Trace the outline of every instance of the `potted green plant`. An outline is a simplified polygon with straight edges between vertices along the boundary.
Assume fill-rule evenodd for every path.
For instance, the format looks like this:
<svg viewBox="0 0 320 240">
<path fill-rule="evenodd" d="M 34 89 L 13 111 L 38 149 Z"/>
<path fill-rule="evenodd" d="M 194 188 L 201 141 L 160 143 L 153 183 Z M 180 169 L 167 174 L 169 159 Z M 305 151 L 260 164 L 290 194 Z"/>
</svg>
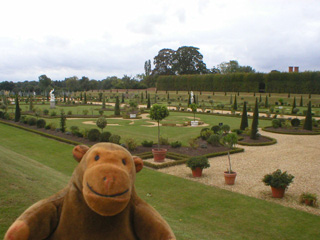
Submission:
<svg viewBox="0 0 320 240">
<path fill-rule="evenodd" d="M 210 167 L 210 165 L 207 158 L 203 156 L 195 156 L 197 157 L 192 157 L 188 159 L 186 163 L 187 167 L 191 168 L 193 177 L 201 177 L 203 169 Z"/>
<path fill-rule="evenodd" d="M 316 206 L 317 196 L 318 195 L 311 193 L 305 192 L 300 195 L 300 202 L 305 204 L 309 206 Z"/>
<path fill-rule="evenodd" d="M 284 195 L 285 191 L 288 187 L 293 181 L 294 177 L 293 175 L 287 173 L 287 171 L 283 172 L 279 169 L 277 169 L 277 170 L 270 174 L 266 174 L 262 180 L 267 186 L 271 186 L 272 194 L 273 197 L 276 198 L 282 198 Z"/>
<path fill-rule="evenodd" d="M 154 161 L 157 162 L 163 162 L 165 158 L 167 150 L 168 149 L 160 148 L 160 121 L 169 116 L 169 112 L 166 106 L 165 105 L 153 104 L 150 110 L 150 117 L 152 120 L 156 120 L 158 124 L 158 148 L 156 149 L 152 149 L 152 152 L 154 157 Z"/>
<path fill-rule="evenodd" d="M 230 155 L 230 151 L 235 145 L 238 141 L 238 135 L 235 133 L 230 133 L 223 137 L 223 144 L 228 147 L 229 147 L 228 154 L 228 160 L 229 166 L 228 170 L 224 172 L 225 182 L 228 185 L 234 185 L 237 174 L 237 173 L 232 170 Z"/>
</svg>

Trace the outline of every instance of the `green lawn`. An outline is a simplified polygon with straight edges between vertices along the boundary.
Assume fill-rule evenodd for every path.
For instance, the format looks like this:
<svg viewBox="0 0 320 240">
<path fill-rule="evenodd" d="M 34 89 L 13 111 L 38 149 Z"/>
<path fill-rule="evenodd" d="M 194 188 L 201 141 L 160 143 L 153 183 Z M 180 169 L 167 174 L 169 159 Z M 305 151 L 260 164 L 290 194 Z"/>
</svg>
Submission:
<svg viewBox="0 0 320 240">
<path fill-rule="evenodd" d="M 145 169 L 137 175 L 136 184 L 138 194 L 149 203 L 157 209 L 168 222 L 179 240 L 208 239 L 318 239 L 320 232 L 320 217 L 272 203 L 204 185 L 189 180 L 167 175 L 149 169 Z M 2 238 L 7 228 L 22 211 L 39 199 L 49 196 L 65 186 L 76 164 L 71 155 L 73 146 L 42 137 L 38 135 L 5 125 L 0 123 L 0 238 Z"/>
</svg>

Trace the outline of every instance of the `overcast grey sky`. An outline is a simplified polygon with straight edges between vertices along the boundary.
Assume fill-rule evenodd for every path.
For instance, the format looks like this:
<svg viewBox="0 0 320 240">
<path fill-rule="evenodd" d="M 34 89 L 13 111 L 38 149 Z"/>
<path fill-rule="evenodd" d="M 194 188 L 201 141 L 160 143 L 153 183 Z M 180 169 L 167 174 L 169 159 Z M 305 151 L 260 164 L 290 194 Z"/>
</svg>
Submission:
<svg viewBox="0 0 320 240">
<path fill-rule="evenodd" d="M 38 76 L 45 74 L 53 80 L 62 80 L 67 77 L 76 76 L 99 80 L 113 75 L 121 77 L 125 74 L 132 76 L 144 72 L 144 62 L 149 59 L 153 59 L 162 48 L 170 48 L 176 50 L 181 46 L 193 46 L 199 48 L 209 69 L 225 61 L 238 60 L 240 65 L 249 65 L 260 72 L 269 72 L 274 69 L 287 72 L 288 66 L 299 66 L 301 71 L 320 71 L 320 0 L 180 0 L 119 0 L 115 1 L 97 0 L 57 0 L 53 1 L 41 0 L 12 0 L 0 2 L 0 81 L 13 81 L 38 80 Z"/>
</svg>

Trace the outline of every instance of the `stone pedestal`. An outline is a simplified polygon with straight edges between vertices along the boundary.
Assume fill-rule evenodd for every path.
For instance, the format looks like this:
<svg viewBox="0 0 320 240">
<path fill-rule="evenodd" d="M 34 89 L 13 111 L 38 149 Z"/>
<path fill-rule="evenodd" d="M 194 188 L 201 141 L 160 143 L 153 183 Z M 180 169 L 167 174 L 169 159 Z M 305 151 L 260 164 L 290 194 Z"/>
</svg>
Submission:
<svg viewBox="0 0 320 240">
<path fill-rule="evenodd" d="M 50 101 L 50 109 L 55 109 L 55 101 Z"/>
<path fill-rule="evenodd" d="M 198 126 L 198 123 L 200 122 L 196 121 L 191 121 L 191 126 Z"/>
</svg>

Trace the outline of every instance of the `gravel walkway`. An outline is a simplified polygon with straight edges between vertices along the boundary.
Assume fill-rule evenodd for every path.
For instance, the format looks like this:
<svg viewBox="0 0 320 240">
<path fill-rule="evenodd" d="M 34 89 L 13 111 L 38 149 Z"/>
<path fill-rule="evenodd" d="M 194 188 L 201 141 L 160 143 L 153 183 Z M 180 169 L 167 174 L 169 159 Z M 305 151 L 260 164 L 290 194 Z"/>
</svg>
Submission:
<svg viewBox="0 0 320 240">
<path fill-rule="evenodd" d="M 304 136 L 277 134 L 261 131 L 262 135 L 271 137 L 277 139 L 278 143 L 274 145 L 268 146 L 251 147 L 247 146 L 238 146 L 245 149 L 245 152 L 231 155 L 232 169 L 237 172 L 236 182 L 234 186 L 225 185 L 223 173 L 228 167 L 228 158 L 225 156 L 210 158 L 210 168 L 204 170 L 202 178 L 193 178 L 191 174 L 191 170 L 184 165 L 181 165 L 159 170 L 161 172 L 200 182 L 207 185 L 214 186 L 231 191 L 262 199 L 315 214 L 320 216 L 320 207 L 315 208 L 306 206 L 299 203 L 299 197 L 302 192 L 307 192 L 316 193 L 320 199 L 320 150 L 319 145 L 320 135 L 312 136 Z M 265 174 L 273 172 L 278 168 L 295 176 L 294 180 L 287 190 L 283 199 L 275 199 L 271 197 L 271 190 L 269 186 L 265 186 L 262 179 Z"/>
</svg>

